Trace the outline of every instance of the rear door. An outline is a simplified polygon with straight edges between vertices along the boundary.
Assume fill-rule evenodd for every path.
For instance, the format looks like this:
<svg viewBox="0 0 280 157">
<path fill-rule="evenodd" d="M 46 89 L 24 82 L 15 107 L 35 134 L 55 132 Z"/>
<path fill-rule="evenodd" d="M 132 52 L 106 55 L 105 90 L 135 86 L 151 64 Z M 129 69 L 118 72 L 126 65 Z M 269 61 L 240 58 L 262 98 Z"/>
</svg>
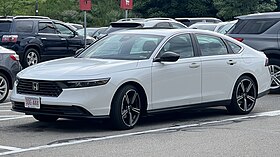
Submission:
<svg viewBox="0 0 280 157">
<path fill-rule="evenodd" d="M 38 36 L 37 36 L 41 41 L 43 44 L 42 50 L 43 49 L 42 55 L 46 55 L 42 58 L 47 57 L 60 57 L 65 56 L 68 50 L 67 46 L 67 42 L 66 38 L 62 37 L 58 35 L 55 27 L 51 21 L 42 21 L 38 23 Z"/>
<path fill-rule="evenodd" d="M 198 43 L 201 55 L 202 69 L 202 102 L 208 102 L 228 100 L 231 98 L 231 92 L 233 88 L 238 75 L 239 75 L 239 67 L 241 60 L 240 54 L 236 54 L 232 53 L 224 41 L 220 38 L 212 35 L 196 34 L 196 36 Z"/>
</svg>

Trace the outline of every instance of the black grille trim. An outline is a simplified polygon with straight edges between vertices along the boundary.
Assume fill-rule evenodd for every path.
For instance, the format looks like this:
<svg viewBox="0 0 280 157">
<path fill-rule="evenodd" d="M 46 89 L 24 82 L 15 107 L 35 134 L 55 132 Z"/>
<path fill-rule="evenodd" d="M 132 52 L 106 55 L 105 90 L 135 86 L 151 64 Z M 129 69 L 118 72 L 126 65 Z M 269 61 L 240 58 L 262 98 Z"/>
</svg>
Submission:
<svg viewBox="0 0 280 157">
<path fill-rule="evenodd" d="M 20 94 L 28 94 L 42 96 L 57 97 L 61 94 L 63 90 L 62 89 L 57 82 L 51 81 L 33 80 L 23 79 L 19 79 L 17 86 L 17 93 Z M 33 82 L 35 82 L 39 83 L 39 90 L 37 91 L 33 90 L 32 85 Z"/>
<path fill-rule="evenodd" d="M 19 112 L 22 112 L 28 114 L 35 115 L 33 114 L 48 115 L 52 115 L 62 117 L 70 118 L 76 117 L 83 118 L 81 117 L 88 118 L 93 117 L 93 116 L 90 112 L 83 108 L 78 106 L 67 106 L 51 105 L 47 105 L 41 104 L 40 109 L 25 108 L 23 102 L 12 102 L 12 110 Z"/>
</svg>

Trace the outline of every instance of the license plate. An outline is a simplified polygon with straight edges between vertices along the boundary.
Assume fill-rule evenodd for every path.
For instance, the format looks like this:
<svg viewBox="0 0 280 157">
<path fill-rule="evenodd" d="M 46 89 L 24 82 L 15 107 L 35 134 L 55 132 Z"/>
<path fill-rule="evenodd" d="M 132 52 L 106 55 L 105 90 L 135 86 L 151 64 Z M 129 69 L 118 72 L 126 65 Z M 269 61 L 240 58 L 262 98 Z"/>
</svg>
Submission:
<svg viewBox="0 0 280 157">
<path fill-rule="evenodd" d="M 25 108 L 29 108 L 40 109 L 40 105 L 41 101 L 40 103 L 40 98 L 38 97 L 25 97 Z"/>
</svg>

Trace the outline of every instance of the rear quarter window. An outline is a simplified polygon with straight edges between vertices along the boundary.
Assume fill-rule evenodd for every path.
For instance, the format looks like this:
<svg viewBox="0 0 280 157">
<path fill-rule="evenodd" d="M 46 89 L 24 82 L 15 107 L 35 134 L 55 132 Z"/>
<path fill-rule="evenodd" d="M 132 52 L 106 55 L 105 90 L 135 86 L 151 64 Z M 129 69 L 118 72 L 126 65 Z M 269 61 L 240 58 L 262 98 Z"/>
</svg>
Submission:
<svg viewBox="0 0 280 157">
<path fill-rule="evenodd" d="M 15 31 L 17 32 L 28 33 L 32 33 L 33 31 L 34 24 L 33 21 L 18 21 L 16 22 Z"/>
<path fill-rule="evenodd" d="M 10 21 L 0 21 L 0 32 L 9 32 L 10 31 L 11 23 Z"/>
<path fill-rule="evenodd" d="M 242 48 L 238 45 L 232 42 L 228 41 L 226 41 L 232 50 L 234 54 L 235 52 L 235 54 L 240 53 L 240 52 Z"/>
</svg>

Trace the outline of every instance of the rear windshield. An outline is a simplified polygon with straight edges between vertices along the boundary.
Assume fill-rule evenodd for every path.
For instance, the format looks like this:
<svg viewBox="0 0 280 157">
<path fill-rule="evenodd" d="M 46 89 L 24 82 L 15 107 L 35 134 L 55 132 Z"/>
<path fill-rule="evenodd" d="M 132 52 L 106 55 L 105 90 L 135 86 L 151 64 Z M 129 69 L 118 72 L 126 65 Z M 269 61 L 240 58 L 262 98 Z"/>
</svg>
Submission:
<svg viewBox="0 0 280 157">
<path fill-rule="evenodd" d="M 11 25 L 11 21 L 0 21 L 0 32 L 9 32 L 10 30 Z"/>
<path fill-rule="evenodd" d="M 260 34 L 264 32 L 274 25 L 280 20 L 278 19 L 251 19 L 249 20 L 239 20 L 236 25 L 234 29 L 230 32 L 233 34 Z"/>
</svg>

